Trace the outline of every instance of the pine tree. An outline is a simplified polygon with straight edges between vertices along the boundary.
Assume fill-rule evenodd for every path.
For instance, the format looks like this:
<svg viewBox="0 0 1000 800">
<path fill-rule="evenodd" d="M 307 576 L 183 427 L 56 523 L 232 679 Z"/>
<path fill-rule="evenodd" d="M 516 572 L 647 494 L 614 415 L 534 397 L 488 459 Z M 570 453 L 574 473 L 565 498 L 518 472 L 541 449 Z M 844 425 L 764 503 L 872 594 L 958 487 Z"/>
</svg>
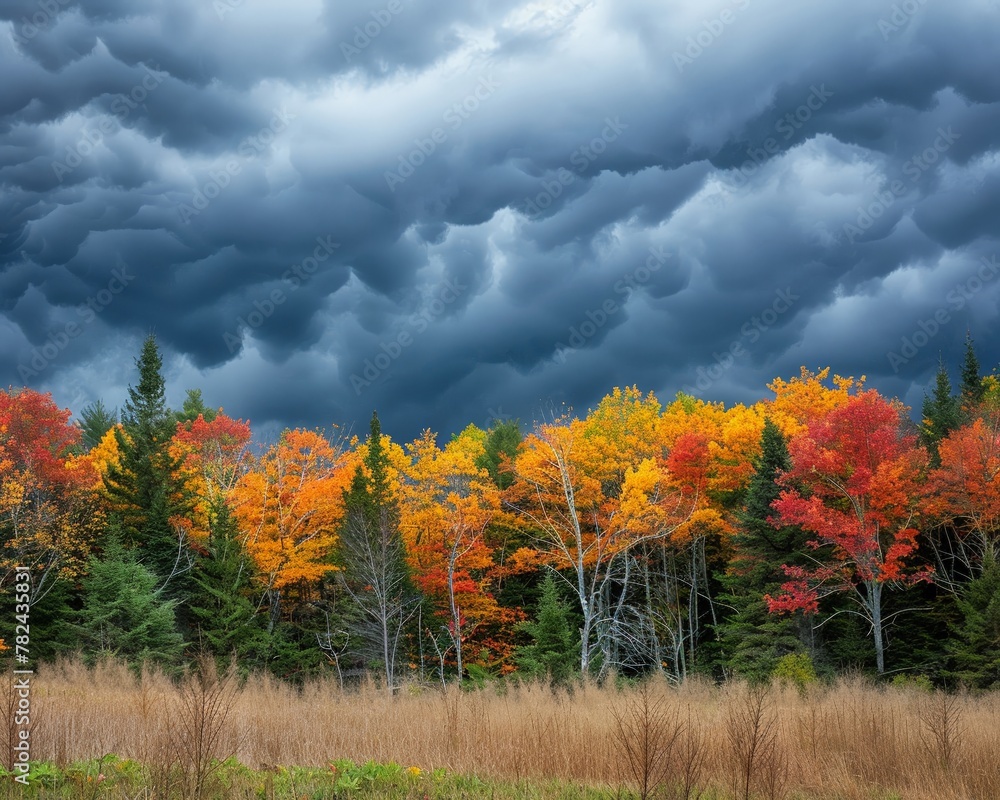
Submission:
<svg viewBox="0 0 1000 800">
<path fill-rule="evenodd" d="M 950 645 L 954 666 L 950 676 L 971 687 L 982 689 L 1000 688 L 1000 565 L 992 552 L 987 552 L 981 574 L 967 585 L 957 603 L 963 618 Z"/>
<path fill-rule="evenodd" d="M 191 509 L 193 502 L 176 475 L 180 463 L 168 450 L 175 424 L 165 402 L 165 384 L 161 374 L 162 361 L 153 335 L 145 340 L 140 358 L 136 361 L 140 376 L 138 386 L 129 388 L 129 397 L 122 411 L 122 428 L 115 431 L 120 457 L 119 465 L 111 465 L 105 477 L 105 487 L 125 545 L 141 549 L 143 561 L 164 584 L 170 584 L 169 595 L 178 599 L 184 595 L 184 574 L 189 572 L 193 558 L 182 536 L 175 530 L 170 518 L 185 516 Z"/>
<path fill-rule="evenodd" d="M 982 401 L 985 393 L 980 365 L 975 351 L 971 333 L 967 332 L 964 358 L 961 373 L 961 382 L 960 399 L 962 411 L 967 417 L 972 414 Z"/>
<path fill-rule="evenodd" d="M 550 572 L 541 583 L 541 593 L 537 608 L 535 621 L 521 623 L 520 628 L 531 637 L 533 643 L 517 647 L 515 658 L 519 671 L 527 678 L 547 678 L 556 684 L 567 683 L 579 668 L 579 646 L 570 624 L 569 607 L 559 596 L 558 587 Z"/>
<path fill-rule="evenodd" d="M 117 411 L 110 411 L 103 405 L 102 401 L 98 400 L 82 409 L 79 425 L 82 431 L 82 444 L 85 451 L 89 451 L 99 443 L 107 432 L 118 423 Z"/>
<path fill-rule="evenodd" d="M 183 640 L 175 625 L 175 602 L 162 599 L 156 589 L 157 577 L 141 564 L 112 537 L 107 544 L 102 560 L 91 559 L 88 576 L 83 580 L 84 605 L 79 615 L 79 632 L 85 650 L 90 656 L 109 655 L 125 659 L 136 665 L 149 661 L 168 666 L 176 663 L 183 649 Z"/>
<path fill-rule="evenodd" d="M 921 440 L 930 452 L 933 467 L 939 465 L 938 444 L 961 424 L 959 400 L 953 396 L 951 384 L 945 365 L 941 359 L 936 377 L 934 390 L 932 396 L 925 395 L 922 409 L 923 423 L 921 427 Z"/>
<path fill-rule="evenodd" d="M 781 490 L 777 482 L 780 473 L 790 468 L 790 459 L 784 435 L 769 418 L 765 423 L 761 439 L 761 454 L 747 491 L 744 508 L 738 515 L 738 530 L 730 540 L 734 551 L 727 574 L 721 577 L 725 591 L 719 603 L 732 609 L 718 628 L 727 668 L 744 677 L 757 681 L 769 677 L 781 658 L 788 653 L 803 652 L 811 638 L 807 619 L 779 617 L 769 614 L 764 594 L 774 594 L 787 579 L 780 565 L 798 563 L 806 549 L 807 535 L 795 526 L 775 528 L 769 520 L 777 515 L 770 505 L 778 498 Z"/>
<path fill-rule="evenodd" d="M 346 621 L 351 632 L 354 652 L 364 666 L 381 671 L 390 694 L 397 688 L 402 647 L 406 632 L 420 605 L 420 598 L 412 583 L 403 540 L 399 530 L 400 512 L 389 481 L 388 457 L 383 445 L 378 415 L 373 413 L 364 461 L 354 473 L 350 486 L 344 493 L 345 514 L 340 533 L 339 556 L 342 568 L 338 575 L 340 585 L 347 595 L 349 608 Z"/>
</svg>

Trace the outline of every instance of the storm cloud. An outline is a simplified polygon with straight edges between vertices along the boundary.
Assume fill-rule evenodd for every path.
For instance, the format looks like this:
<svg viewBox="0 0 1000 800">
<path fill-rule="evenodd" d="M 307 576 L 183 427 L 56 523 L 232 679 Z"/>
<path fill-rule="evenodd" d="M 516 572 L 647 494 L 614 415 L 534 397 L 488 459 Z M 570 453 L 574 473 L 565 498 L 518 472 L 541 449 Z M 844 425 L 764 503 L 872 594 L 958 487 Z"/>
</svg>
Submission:
<svg viewBox="0 0 1000 800">
<path fill-rule="evenodd" d="M 510 416 L 528 421 L 565 404 L 582 413 L 615 385 L 636 384 L 668 401 L 678 390 L 733 403 L 764 397 L 769 379 L 829 365 L 918 407 L 940 358 L 957 362 L 968 329 L 987 369 L 999 363 L 1000 211 L 1000 5 L 982 0 L 782 3 L 775 0 L 657 3 L 650 0 L 525 2 L 293 0 L 5 0 L 0 14 L 0 383 L 44 389 L 76 412 L 93 399 L 122 403 L 142 337 L 155 332 L 164 354 L 172 404 L 190 387 L 266 433 L 287 426 L 360 425 L 377 408 L 389 433 L 408 440 L 426 426 L 444 433 Z"/>
</svg>

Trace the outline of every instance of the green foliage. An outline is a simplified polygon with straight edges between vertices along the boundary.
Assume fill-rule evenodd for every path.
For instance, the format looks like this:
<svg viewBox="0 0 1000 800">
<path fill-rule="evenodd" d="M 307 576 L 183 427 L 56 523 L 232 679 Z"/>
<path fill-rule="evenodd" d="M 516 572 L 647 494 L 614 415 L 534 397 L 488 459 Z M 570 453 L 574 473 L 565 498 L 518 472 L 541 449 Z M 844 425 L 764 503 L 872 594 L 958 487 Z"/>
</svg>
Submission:
<svg viewBox="0 0 1000 800">
<path fill-rule="evenodd" d="M 89 451 L 101 441 L 106 433 L 118 423 L 117 410 L 110 411 L 104 406 L 103 401 L 99 400 L 84 407 L 81 412 L 79 425 L 82 432 L 82 445 L 85 451 Z"/>
<path fill-rule="evenodd" d="M 772 673 L 772 678 L 780 682 L 792 685 L 801 691 L 805 691 L 809 686 L 817 683 L 819 679 L 812 661 L 807 652 L 788 653 L 779 659 Z"/>
<path fill-rule="evenodd" d="M 805 650 L 812 626 L 802 617 L 778 617 L 769 613 L 764 594 L 777 594 L 780 587 L 787 579 L 781 565 L 799 563 L 804 557 L 808 536 L 796 526 L 774 527 L 770 520 L 776 515 L 771 506 L 781 492 L 776 478 L 791 465 L 785 437 L 769 418 L 765 423 L 761 440 L 761 453 L 747 491 L 743 509 L 737 516 L 739 527 L 731 542 L 733 549 L 727 574 L 719 577 L 725 590 L 719 601 L 731 611 L 717 628 L 725 666 L 736 675 L 755 681 L 764 681 L 775 671 L 782 656 Z"/>
<path fill-rule="evenodd" d="M 958 601 L 962 619 L 954 633 L 950 648 L 954 667 L 948 675 L 972 688 L 985 689 L 1000 687 L 1000 564 L 993 553 L 987 553 L 981 574 L 969 582 Z"/>
<path fill-rule="evenodd" d="M 566 683 L 577 673 L 579 660 L 579 644 L 570 624 L 569 606 L 560 598 L 558 588 L 552 573 L 548 573 L 540 585 L 541 593 L 534 622 L 521 623 L 520 628 L 531 637 L 533 643 L 517 647 L 515 658 L 519 671 L 527 678 L 547 678 L 558 684 Z"/>
<path fill-rule="evenodd" d="M 166 407 L 162 363 L 154 336 L 148 336 L 137 364 L 141 379 L 136 387 L 129 387 L 129 397 L 122 411 L 123 430 L 116 430 L 121 465 L 110 467 L 105 477 L 105 488 L 114 508 L 114 516 L 126 546 L 142 549 L 142 560 L 162 582 L 170 584 L 168 591 L 171 597 L 183 599 L 185 591 L 185 574 L 189 568 L 187 548 L 171 524 L 171 517 L 186 515 L 192 508 L 192 499 L 178 477 L 179 461 L 169 454 L 169 445 L 175 424 Z"/>
<path fill-rule="evenodd" d="M 124 550 L 113 538 L 106 547 L 103 560 L 91 559 L 87 576 L 83 582 L 84 605 L 78 615 L 80 639 L 88 654 L 123 658 L 136 666 L 147 660 L 167 667 L 176 663 L 184 646 L 175 622 L 175 602 L 162 599 L 156 590 L 157 578 L 149 569 L 136 561 L 132 553 Z"/>
<path fill-rule="evenodd" d="M 971 334 L 967 332 L 964 357 L 961 372 L 961 378 L 960 399 L 962 410 L 967 416 L 973 412 L 983 400 L 985 392 L 983 377 L 978 359 L 976 355 Z"/>
<path fill-rule="evenodd" d="M 194 638 L 200 650 L 213 654 L 222 662 L 235 656 L 244 669 L 263 664 L 267 643 L 267 637 L 256 608 L 251 599 L 253 566 L 239 539 L 239 532 L 227 505 L 221 501 L 214 510 L 207 553 L 196 560 L 192 577 L 192 594 L 189 603 L 189 614 L 194 623 Z"/>
<path fill-rule="evenodd" d="M 340 533 L 339 561 L 342 568 L 337 574 L 340 587 L 346 595 L 344 621 L 350 630 L 352 654 L 361 667 L 378 669 L 383 674 L 388 688 L 396 686 L 405 638 L 420 606 L 421 598 L 412 583 L 403 540 L 399 530 L 400 513 L 397 499 L 393 495 L 388 472 L 389 460 L 383 444 L 380 424 L 377 414 L 373 413 L 364 464 L 356 469 L 349 487 L 344 493 L 344 519 Z"/>
<path fill-rule="evenodd" d="M 909 674 L 903 673 L 894 676 L 891 681 L 891 685 L 900 688 L 909 688 L 916 689 L 923 692 L 931 693 L 935 690 L 933 684 L 928 676 L 921 674 Z"/>
<path fill-rule="evenodd" d="M 951 383 L 943 361 L 941 361 L 937 372 L 934 391 L 930 398 L 925 395 L 922 409 L 923 423 L 921 427 L 921 440 L 928 449 L 931 455 L 932 465 L 937 466 L 941 463 L 938 454 L 938 443 L 961 424 L 959 399 L 953 397 Z"/>
<path fill-rule="evenodd" d="M 518 421 L 501 421 L 489 429 L 484 447 L 484 453 L 477 459 L 476 466 L 486 469 L 494 483 L 502 490 L 507 489 L 514 481 L 514 473 L 504 469 L 505 458 L 512 460 L 515 456 L 523 438 Z"/>
<path fill-rule="evenodd" d="M 185 400 L 182 406 L 182 410 L 172 413 L 172 419 L 176 422 L 194 422 L 200 414 L 206 422 L 211 422 L 216 418 L 218 411 L 205 405 L 202 396 L 202 391 L 199 389 L 188 389 Z"/>
</svg>

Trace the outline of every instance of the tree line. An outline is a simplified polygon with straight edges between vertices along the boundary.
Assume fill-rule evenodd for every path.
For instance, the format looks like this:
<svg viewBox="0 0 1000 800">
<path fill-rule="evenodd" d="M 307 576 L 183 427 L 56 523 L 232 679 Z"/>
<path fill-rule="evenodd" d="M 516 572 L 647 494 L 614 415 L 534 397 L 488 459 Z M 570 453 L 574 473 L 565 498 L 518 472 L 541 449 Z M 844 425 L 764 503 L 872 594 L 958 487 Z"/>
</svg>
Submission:
<svg viewBox="0 0 1000 800">
<path fill-rule="evenodd" d="M 678 682 L 691 674 L 758 679 L 791 671 L 828 674 L 859 669 L 882 675 L 923 676 L 939 684 L 988 688 L 1000 681 L 1000 378 L 983 374 L 969 338 L 956 392 L 943 362 L 918 424 L 901 402 L 826 369 L 770 382 L 770 398 L 732 407 L 682 394 L 666 405 L 635 387 L 616 388 L 582 417 L 568 413 L 533 423 L 498 422 L 486 431 L 472 424 L 443 443 L 430 429 L 403 446 L 383 433 L 376 413 L 364 439 L 339 430 L 287 430 L 271 446 L 254 445 L 250 425 L 206 405 L 199 390 L 189 390 L 181 410 L 169 409 L 157 341 L 149 336 L 136 360 L 138 378 L 119 413 L 97 401 L 74 420 L 47 395 L 25 388 L 0 391 L 0 528 L 3 604 L 11 605 L 14 567 L 31 569 L 32 657 L 45 660 L 79 649 L 90 660 L 108 656 L 175 669 L 203 653 L 294 680 L 329 671 L 346 684 L 372 674 L 391 692 L 409 679 L 479 681 L 512 674 L 566 681 L 580 675 L 663 673 Z"/>
</svg>

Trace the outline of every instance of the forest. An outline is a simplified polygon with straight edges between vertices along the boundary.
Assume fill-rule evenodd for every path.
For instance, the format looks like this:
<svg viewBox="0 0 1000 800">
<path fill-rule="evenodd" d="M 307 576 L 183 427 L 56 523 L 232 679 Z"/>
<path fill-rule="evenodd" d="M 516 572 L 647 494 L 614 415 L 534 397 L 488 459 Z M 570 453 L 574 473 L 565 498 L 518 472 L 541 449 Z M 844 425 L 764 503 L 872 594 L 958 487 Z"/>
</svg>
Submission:
<svg viewBox="0 0 1000 800">
<path fill-rule="evenodd" d="M 1000 378 L 982 371 L 970 338 L 961 365 L 941 365 L 916 423 L 903 403 L 825 368 L 771 381 L 766 399 L 732 407 L 680 393 L 666 404 L 636 387 L 615 388 L 582 417 L 567 409 L 529 426 L 504 420 L 485 430 L 471 424 L 445 442 L 429 429 L 407 444 L 383 434 L 376 413 L 363 436 L 339 428 L 286 430 L 275 443 L 256 443 L 249 423 L 207 405 L 198 389 L 189 390 L 181 409 L 170 409 L 157 341 L 151 335 L 142 346 L 127 403 L 118 411 L 93 402 L 75 419 L 48 395 L 23 387 L 0 392 L 0 491 L 5 657 L 16 647 L 14 597 L 29 589 L 32 663 L 76 653 L 91 665 L 107 657 L 175 672 L 205 656 L 294 684 L 322 676 L 347 687 L 370 680 L 391 694 L 407 684 L 478 684 L 511 676 L 568 684 L 585 674 L 598 681 L 658 673 L 677 685 L 689 678 L 803 681 L 861 672 L 878 679 L 982 691 L 1000 682 Z"/>
</svg>

